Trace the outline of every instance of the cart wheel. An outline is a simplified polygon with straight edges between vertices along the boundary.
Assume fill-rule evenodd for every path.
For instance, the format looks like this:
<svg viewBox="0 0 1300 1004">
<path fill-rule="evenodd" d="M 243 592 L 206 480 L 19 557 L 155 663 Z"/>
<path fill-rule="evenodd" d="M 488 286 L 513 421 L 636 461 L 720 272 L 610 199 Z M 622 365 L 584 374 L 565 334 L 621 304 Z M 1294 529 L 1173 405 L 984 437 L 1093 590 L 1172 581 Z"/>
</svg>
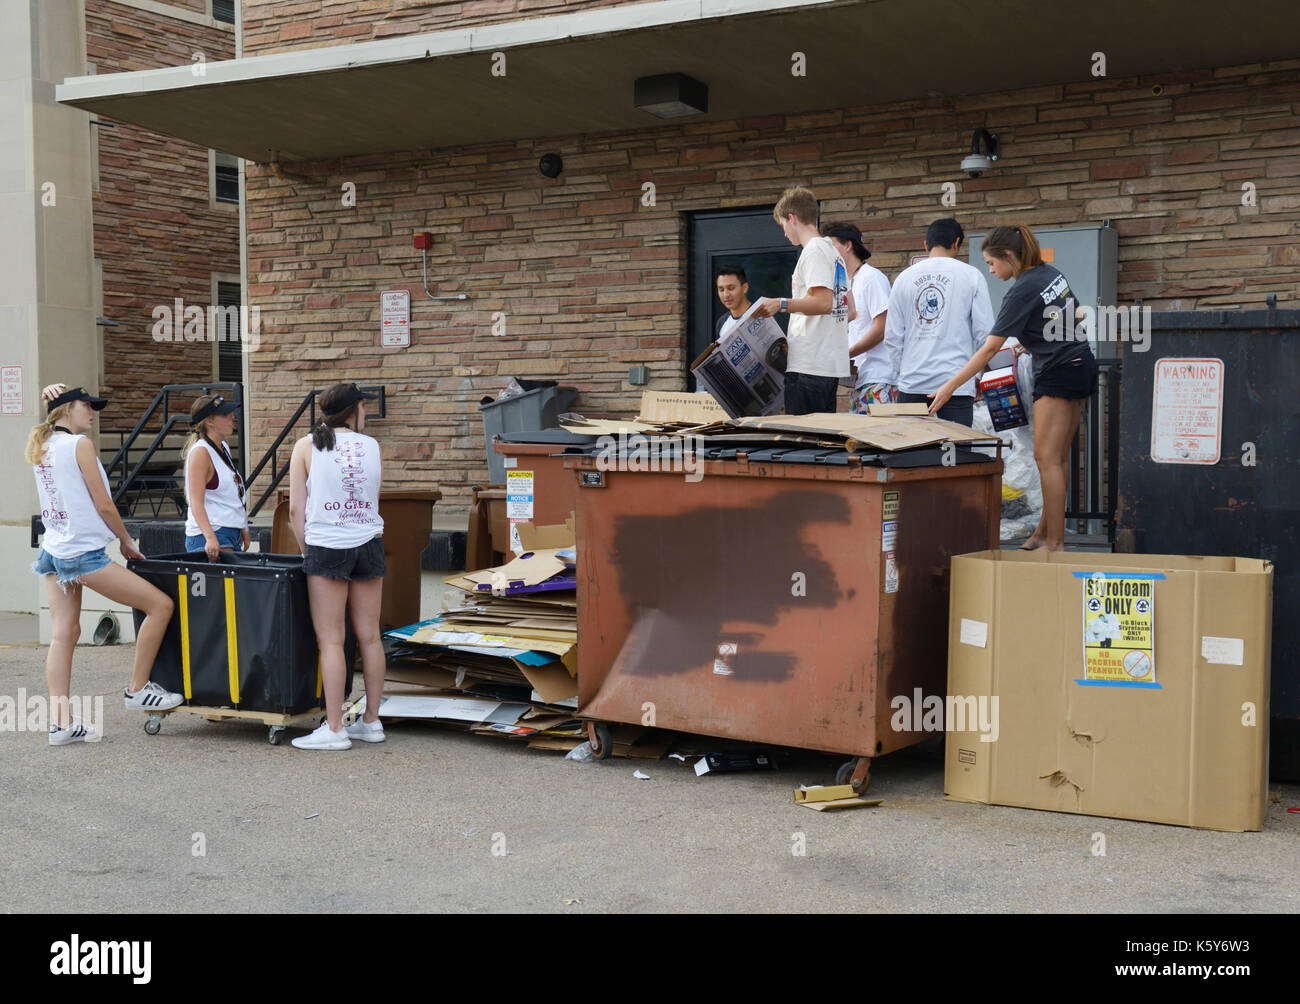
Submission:
<svg viewBox="0 0 1300 1004">
<path fill-rule="evenodd" d="M 146 720 L 143 727 L 145 732 L 150 735 L 155 735 L 160 732 L 162 721 L 162 717 L 157 715 L 151 715 Z"/>
<path fill-rule="evenodd" d="M 284 734 L 287 729 L 283 726 L 270 726 L 268 733 L 268 742 L 274 746 L 282 745 Z"/>
<path fill-rule="evenodd" d="M 871 759 L 866 757 L 847 761 L 838 768 L 835 779 L 837 785 L 849 785 L 853 784 L 855 774 L 859 769 L 860 765 L 864 767 L 860 781 L 854 787 L 855 794 L 862 795 L 868 788 L 870 781 L 870 772 Z"/>
<path fill-rule="evenodd" d="M 612 737 L 610 727 L 603 723 L 589 723 L 589 740 L 592 752 L 598 760 L 610 759 L 612 753 Z"/>
</svg>

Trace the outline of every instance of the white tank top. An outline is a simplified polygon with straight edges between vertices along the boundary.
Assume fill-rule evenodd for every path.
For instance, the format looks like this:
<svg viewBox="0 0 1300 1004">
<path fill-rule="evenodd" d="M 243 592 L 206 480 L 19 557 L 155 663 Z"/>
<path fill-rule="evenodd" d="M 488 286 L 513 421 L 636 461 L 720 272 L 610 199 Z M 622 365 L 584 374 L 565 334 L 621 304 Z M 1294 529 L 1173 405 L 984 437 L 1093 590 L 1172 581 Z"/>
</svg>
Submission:
<svg viewBox="0 0 1300 1004">
<path fill-rule="evenodd" d="M 116 537 L 95 507 L 75 456 L 77 444 L 84 436 L 55 432 L 46 442 L 42 463 L 33 467 L 41 510 L 41 518 L 45 528 L 43 548 L 51 556 L 61 559 L 69 559 L 103 548 Z M 96 462 L 104 488 L 108 492 L 108 479 L 98 458 Z"/>
<path fill-rule="evenodd" d="M 317 449 L 313 442 L 310 467 L 308 472 L 305 523 L 306 545 L 336 549 L 359 547 L 383 532 L 383 521 L 378 512 L 378 495 L 382 477 L 379 445 L 374 438 L 344 428 L 337 428 L 335 447 L 328 451 Z"/>
<path fill-rule="evenodd" d="M 247 525 L 247 515 L 244 503 L 240 497 L 235 476 L 223 457 L 201 438 L 187 455 L 185 467 L 186 474 L 185 489 L 188 507 L 185 526 L 186 534 L 190 536 L 202 535 L 202 531 L 193 515 L 193 503 L 189 496 L 189 470 L 200 450 L 205 451 L 212 464 L 217 482 L 216 488 L 209 487 L 205 490 L 203 504 L 210 525 L 214 532 L 220 528 L 244 529 Z"/>
</svg>

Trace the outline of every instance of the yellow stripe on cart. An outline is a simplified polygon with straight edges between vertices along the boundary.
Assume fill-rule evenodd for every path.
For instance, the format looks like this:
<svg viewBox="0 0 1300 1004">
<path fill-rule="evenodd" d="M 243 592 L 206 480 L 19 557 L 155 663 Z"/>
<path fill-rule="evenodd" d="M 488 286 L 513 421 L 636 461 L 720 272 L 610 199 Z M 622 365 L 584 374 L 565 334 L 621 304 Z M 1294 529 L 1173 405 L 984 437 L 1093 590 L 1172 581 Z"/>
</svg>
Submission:
<svg viewBox="0 0 1300 1004">
<path fill-rule="evenodd" d="M 239 666 L 237 648 L 237 633 L 233 577 L 224 577 L 226 612 L 228 666 L 230 697 L 233 705 L 237 707 L 240 703 L 239 680 Z"/>
<path fill-rule="evenodd" d="M 179 574 L 178 579 L 178 601 L 180 621 L 183 685 L 184 697 L 188 700 L 192 699 L 190 647 L 189 642 L 188 619 L 188 586 L 186 574 Z"/>
</svg>

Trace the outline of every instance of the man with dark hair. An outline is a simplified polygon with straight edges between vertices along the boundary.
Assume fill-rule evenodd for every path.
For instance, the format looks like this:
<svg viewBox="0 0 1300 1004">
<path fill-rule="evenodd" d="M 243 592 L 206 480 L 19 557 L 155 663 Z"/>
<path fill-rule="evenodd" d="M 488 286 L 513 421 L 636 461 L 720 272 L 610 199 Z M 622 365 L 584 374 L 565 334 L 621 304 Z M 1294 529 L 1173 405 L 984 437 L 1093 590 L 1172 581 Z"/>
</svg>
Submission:
<svg viewBox="0 0 1300 1004">
<path fill-rule="evenodd" d="M 720 339 L 732 330 L 751 305 L 748 295 L 748 283 L 744 269 L 736 264 L 722 264 L 715 272 L 716 288 L 719 299 L 728 312 L 720 316 L 715 326 L 715 340 Z"/>
<path fill-rule="evenodd" d="M 895 280 L 890 296 L 884 338 L 898 378 L 899 403 L 929 403 L 930 397 L 960 372 L 991 330 L 994 320 L 987 284 L 981 271 L 958 258 L 964 233 L 956 219 L 936 219 L 927 229 L 925 247 L 929 257 L 905 269 Z M 962 385 L 938 412 L 938 417 L 968 426 L 972 425 L 975 382 L 973 378 Z"/>
</svg>

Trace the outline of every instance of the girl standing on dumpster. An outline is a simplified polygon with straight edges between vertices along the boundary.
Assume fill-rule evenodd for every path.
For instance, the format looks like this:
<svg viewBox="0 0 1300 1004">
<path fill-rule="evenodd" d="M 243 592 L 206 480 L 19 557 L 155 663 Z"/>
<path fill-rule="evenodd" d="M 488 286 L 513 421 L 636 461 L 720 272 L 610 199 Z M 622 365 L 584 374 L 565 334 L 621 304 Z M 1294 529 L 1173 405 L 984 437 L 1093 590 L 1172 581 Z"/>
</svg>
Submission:
<svg viewBox="0 0 1300 1004">
<path fill-rule="evenodd" d="M 1071 338 L 1074 328 L 1064 313 L 1078 308 L 1064 274 L 1044 261 L 1033 233 L 1027 226 L 1003 226 L 992 229 L 980 248 L 991 273 L 1001 280 L 1018 280 L 1006 294 L 991 333 L 962 370 L 932 395 L 931 414 L 935 413 L 962 384 L 983 370 L 1008 337 L 1015 337 L 1032 358 L 1034 378 L 1033 397 L 1034 457 L 1039 470 L 1043 494 L 1043 508 L 1038 527 L 1020 549 L 1064 551 L 1064 526 L 1070 447 L 1078 431 L 1083 401 L 1092 396 L 1097 386 L 1098 366 L 1087 340 Z"/>
<path fill-rule="evenodd" d="M 304 555 L 303 570 L 307 578 L 311 614 L 320 653 L 327 719 L 317 730 L 291 742 L 300 749 L 343 750 L 350 748 L 352 739 L 381 743 L 386 736 L 378 717 L 386 665 L 379 624 L 385 562 L 382 539 L 383 521 L 377 509 L 382 472 L 379 444 L 364 434 L 366 401 L 376 396 L 362 392 L 355 383 L 338 383 L 320 395 L 321 420 L 294 447 L 290 467 L 290 522 Z M 350 618 L 362 654 L 366 696 L 364 719 L 343 728 L 342 713 L 346 673 L 344 650 L 346 616 Z"/>
<path fill-rule="evenodd" d="M 179 706 L 184 698 L 150 681 L 149 676 L 173 610 L 173 602 L 163 592 L 109 558 L 105 547 L 116 537 L 127 560 L 145 557 L 134 545 L 110 496 L 107 478 L 90 437 L 97 412 L 107 406 L 107 399 L 90 396 L 81 386 L 67 391 L 61 383 L 44 389 L 47 418 L 32 429 L 24 454 L 34 473 L 45 534 L 33 570 L 45 578 L 53 633 L 46 659 L 46 674 L 50 695 L 49 745 L 60 745 L 101 739 L 93 728 L 71 717 L 69 703 L 72 656 L 79 636 L 83 585 L 110 599 L 146 613 L 138 630 L 132 679 L 123 694 L 127 710 L 164 711 Z"/>
<path fill-rule="evenodd" d="M 199 396 L 190 410 L 192 431 L 181 452 L 185 462 L 185 484 L 188 507 L 186 517 L 186 550 L 192 552 L 203 550 L 210 561 L 216 561 L 221 550 L 247 550 L 250 542 L 244 498 L 245 487 L 224 440 L 234 433 L 236 402 L 227 401 L 218 394 Z"/>
</svg>

